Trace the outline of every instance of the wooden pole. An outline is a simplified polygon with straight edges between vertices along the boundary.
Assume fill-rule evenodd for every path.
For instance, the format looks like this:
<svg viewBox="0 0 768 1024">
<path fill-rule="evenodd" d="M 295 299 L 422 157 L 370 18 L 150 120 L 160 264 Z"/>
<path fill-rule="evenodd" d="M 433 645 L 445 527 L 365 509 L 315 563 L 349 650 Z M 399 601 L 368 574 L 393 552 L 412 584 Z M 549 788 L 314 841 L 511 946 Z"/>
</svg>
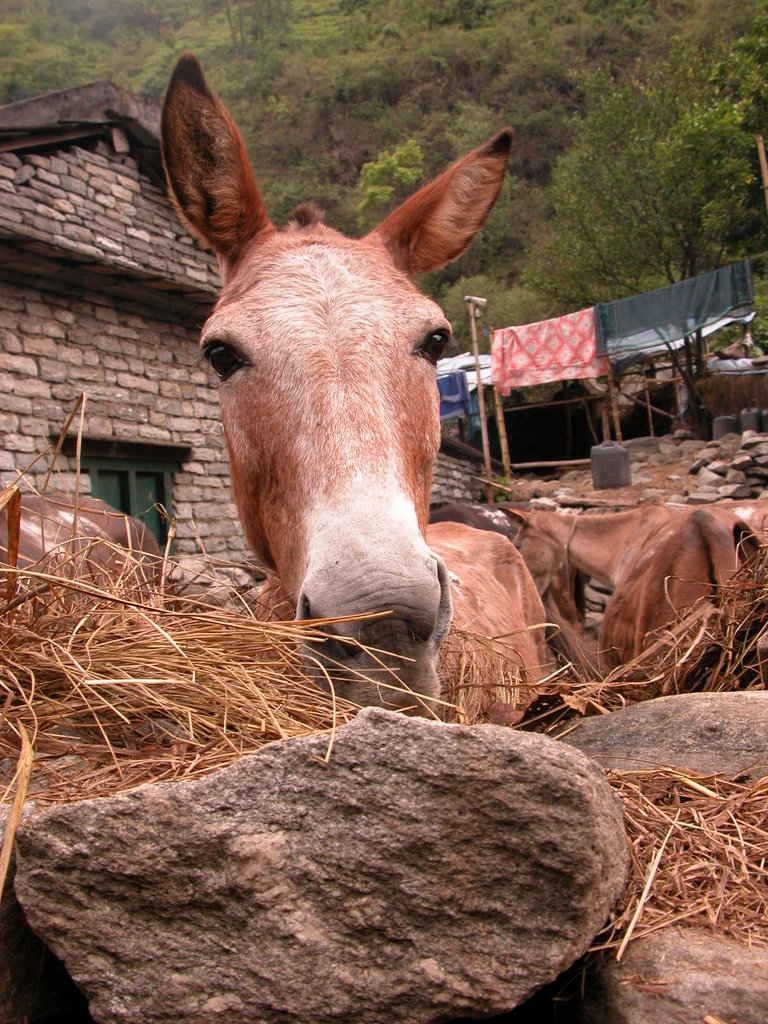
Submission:
<svg viewBox="0 0 768 1024">
<path fill-rule="evenodd" d="M 499 437 L 502 461 L 504 470 L 504 475 L 509 479 L 510 471 L 510 457 L 503 406 L 502 397 L 497 388 L 493 387 L 496 420 Z"/>
<path fill-rule="evenodd" d="M 601 415 L 602 433 L 603 441 L 611 440 L 611 436 L 609 410 L 609 400 L 606 396 L 602 401 L 601 408 Z"/>
<path fill-rule="evenodd" d="M 653 417 L 647 373 L 644 370 L 644 389 L 649 429 L 649 436 L 653 437 L 655 436 L 654 432 Z"/>
<path fill-rule="evenodd" d="M 479 413 L 486 480 L 489 481 L 487 489 L 487 500 L 489 504 L 494 502 L 495 488 L 491 482 L 492 472 L 485 400 L 480 363 L 476 321 L 477 317 L 476 308 L 480 309 L 485 306 L 487 300 L 472 296 L 465 296 L 469 313 L 477 382 L 478 408 Z"/>
<path fill-rule="evenodd" d="M 621 444 L 623 439 L 621 430 L 615 382 L 612 370 L 609 362 L 608 366 L 607 379 L 610 404 L 614 425 L 614 430 L 617 443 Z"/>
<path fill-rule="evenodd" d="M 762 177 L 765 201 L 768 210 L 768 162 L 766 159 L 766 154 L 763 136 L 761 132 L 757 132 L 756 139 Z"/>
</svg>

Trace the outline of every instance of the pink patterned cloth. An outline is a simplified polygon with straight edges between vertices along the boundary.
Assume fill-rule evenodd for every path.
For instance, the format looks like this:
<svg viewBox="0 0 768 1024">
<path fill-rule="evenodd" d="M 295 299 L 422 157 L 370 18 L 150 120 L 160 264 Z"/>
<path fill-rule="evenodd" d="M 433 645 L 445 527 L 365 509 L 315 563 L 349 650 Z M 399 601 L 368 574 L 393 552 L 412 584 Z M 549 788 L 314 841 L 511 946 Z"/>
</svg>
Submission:
<svg viewBox="0 0 768 1024">
<path fill-rule="evenodd" d="M 594 318 L 594 307 L 590 306 L 578 312 L 540 322 L 493 331 L 491 351 L 492 384 L 504 394 L 509 394 L 510 389 L 555 381 L 596 377 L 608 373 L 608 358 L 598 355 Z"/>
</svg>

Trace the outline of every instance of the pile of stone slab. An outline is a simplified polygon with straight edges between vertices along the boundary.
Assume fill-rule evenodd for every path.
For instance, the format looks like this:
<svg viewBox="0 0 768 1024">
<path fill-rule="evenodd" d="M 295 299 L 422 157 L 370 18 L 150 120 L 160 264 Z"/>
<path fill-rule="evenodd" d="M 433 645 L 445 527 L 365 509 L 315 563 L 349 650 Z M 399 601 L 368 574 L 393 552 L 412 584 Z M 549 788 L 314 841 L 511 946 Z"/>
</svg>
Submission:
<svg viewBox="0 0 768 1024">
<path fill-rule="evenodd" d="M 760 499 L 768 497 L 768 435 L 747 431 L 743 435 L 729 434 L 719 440 L 711 442 L 701 449 L 688 472 L 695 477 L 695 485 L 686 498 L 688 503 L 709 503 L 724 499 Z"/>
</svg>

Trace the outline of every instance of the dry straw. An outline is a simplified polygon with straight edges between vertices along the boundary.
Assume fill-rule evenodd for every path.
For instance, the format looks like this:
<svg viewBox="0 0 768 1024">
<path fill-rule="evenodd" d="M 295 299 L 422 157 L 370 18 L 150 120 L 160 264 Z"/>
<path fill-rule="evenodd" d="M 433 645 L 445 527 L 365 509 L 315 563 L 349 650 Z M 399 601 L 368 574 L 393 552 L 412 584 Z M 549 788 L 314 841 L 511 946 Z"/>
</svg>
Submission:
<svg viewBox="0 0 768 1024">
<path fill-rule="evenodd" d="M 743 782 L 693 775 L 671 769 L 641 772 L 610 773 L 611 781 L 623 803 L 632 861 L 629 884 L 616 917 L 594 948 L 611 948 L 620 959 L 629 941 L 646 936 L 666 926 L 685 924 L 703 925 L 722 935 L 768 949 L 768 778 Z"/>
<path fill-rule="evenodd" d="M 3 801 L 21 805 L 26 787 L 39 805 L 118 793 L 145 782 L 191 778 L 216 770 L 272 741 L 323 731 L 331 757 L 335 730 L 358 710 L 312 684 L 297 655 L 297 641 L 311 637 L 322 643 L 322 627 L 258 621 L 238 593 L 232 593 L 232 609 L 206 606 L 202 599 L 183 603 L 145 584 L 125 555 L 107 585 L 102 565 L 89 574 L 60 552 L 57 562 L 32 571 L 7 568 L 0 575 L 0 771 L 5 763 Z M 629 941 L 676 922 L 697 922 L 754 944 L 768 946 L 768 835 L 766 821 L 768 784 L 691 776 L 668 770 L 608 774 L 624 805 L 633 868 L 624 903 L 597 946 L 623 953 Z M 435 715 L 472 723 L 493 720 L 547 732 L 568 716 L 605 712 L 646 697 L 695 689 L 752 689 L 765 687 L 768 574 L 763 558 L 738 575 L 717 604 L 702 606 L 660 637 L 643 658 L 601 680 L 559 672 L 535 689 L 514 657 L 514 637 L 489 640 L 463 633 L 452 636 L 445 657 L 448 704 L 434 706 Z M 10 819 L 0 863 L 8 856 L 15 821 Z"/>
</svg>

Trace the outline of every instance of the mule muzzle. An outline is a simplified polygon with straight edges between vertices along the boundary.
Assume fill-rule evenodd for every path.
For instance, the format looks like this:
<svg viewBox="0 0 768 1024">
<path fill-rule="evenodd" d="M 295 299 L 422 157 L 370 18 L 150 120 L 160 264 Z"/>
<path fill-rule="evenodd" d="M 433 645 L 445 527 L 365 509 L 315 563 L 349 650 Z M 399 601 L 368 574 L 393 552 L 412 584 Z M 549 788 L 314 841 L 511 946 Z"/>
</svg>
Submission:
<svg viewBox="0 0 768 1024">
<path fill-rule="evenodd" d="M 437 668 L 437 653 L 450 625 L 451 603 L 448 576 L 443 561 L 433 555 L 428 579 L 420 578 L 406 589 L 388 587 L 372 596 L 369 579 L 366 596 L 360 600 L 345 592 L 341 600 L 336 587 L 319 585 L 316 578 L 305 580 L 297 605 L 297 620 L 322 620 L 302 645 L 301 653 L 305 670 L 312 680 L 325 690 L 361 706 L 375 705 L 416 714 L 440 717 L 440 683 Z"/>
</svg>

